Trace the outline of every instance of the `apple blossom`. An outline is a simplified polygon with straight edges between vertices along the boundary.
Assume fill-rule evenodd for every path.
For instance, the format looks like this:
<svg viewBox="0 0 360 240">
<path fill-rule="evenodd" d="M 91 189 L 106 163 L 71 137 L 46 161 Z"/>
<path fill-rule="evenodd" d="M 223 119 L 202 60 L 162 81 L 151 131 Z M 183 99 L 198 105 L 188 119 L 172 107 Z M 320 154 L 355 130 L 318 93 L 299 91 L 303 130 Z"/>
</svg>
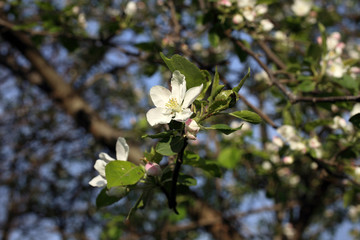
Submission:
<svg viewBox="0 0 360 240">
<path fill-rule="evenodd" d="M 232 5 L 230 0 L 220 0 L 216 3 L 220 6 L 231 7 L 231 5 Z"/>
<path fill-rule="evenodd" d="M 277 129 L 277 132 L 288 142 L 290 149 L 296 151 L 300 151 L 304 153 L 306 152 L 306 145 L 302 142 L 301 138 L 297 135 L 294 127 L 289 125 L 283 125 Z"/>
<path fill-rule="evenodd" d="M 291 156 L 286 156 L 283 158 L 283 162 L 286 164 L 292 164 L 294 162 L 294 158 Z"/>
<path fill-rule="evenodd" d="M 243 22 L 244 20 L 242 15 L 240 14 L 235 14 L 232 19 L 232 22 L 235 24 L 239 24 Z"/>
<path fill-rule="evenodd" d="M 312 1 L 308 0 L 295 0 L 291 7 L 291 9 L 295 14 L 295 15 L 299 16 L 303 16 L 307 15 L 310 11 L 312 6 Z"/>
<path fill-rule="evenodd" d="M 156 163 L 150 163 L 150 162 L 146 164 L 145 167 L 146 174 L 149 176 L 160 176 L 162 173 L 161 167 Z"/>
<path fill-rule="evenodd" d="M 189 119 L 185 122 L 185 135 L 188 139 L 192 140 L 196 140 L 196 134 L 199 132 L 200 128 L 198 124 L 194 120 L 190 119 Z"/>
<path fill-rule="evenodd" d="M 118 160 L 123 161 L 127 161 L 128 156 L 129 152 L 129 147 L 124 138 L 120 137 L 119 137 L 116 144 L 116 159 L 112 158 L 108 154 L 103 152 L 99 154 L 99 158 L 95 163 L 94 168 L 98 171 L 99 175 L 93 178 L 89 183 L 91 186 L 96 187 L 103 187 L 107 185 L 107 182 L 105 174 L 105 168 L 108 163 L 112 161 Z"/>
<path fill-rule="evenodd" d="M 279 147 L 283 147 L 284 144 L 280 137 L 276 136 L 275 135 L 272 139 L 272 141 L 275 145 Z"/>
<path fill-rule="evenodd" d="M 133 16 L 136 12 L 137 11 L 137 7 L 136 2 L 132 1 L 128 2 L 126 6 L 124 11 L 126 15 L 131 16 Z"/>
<path fill-rule="evenodd" d="M 203 83 L 199 86 L 194 87 L 186 91 L 186 85 L 185 76 L 176 70 L 173 73 L 171 81 L 171 86 L 172 90 L 171 92 L 167 89 L 161 86 L 155 86 L 150 89 L 150 96 L 155 106 L 156 107 L 151 109 L 147 112 L 146 116 L 148 123 L 152 126 L 169 123 L 172 120 L 184 122 L 190 118 L 193 113 L 189 107 L 201 93 L 203 87 Z"/>
<path fill-rule="evenodd" d="M 359 113 L 360 113 L 360 103 L 356 103 L 353 107 L 353 108 L 350 113 L 350 117 L 351 117 Z"/>
<path fill-rule="evenodd" d="M 264 19 L 260 21 L 260 25 L 263 31 L 267 32 L 272 30 L 274 26 L 274 24 L 270 21 L 268 19 Z"/>
</svg>

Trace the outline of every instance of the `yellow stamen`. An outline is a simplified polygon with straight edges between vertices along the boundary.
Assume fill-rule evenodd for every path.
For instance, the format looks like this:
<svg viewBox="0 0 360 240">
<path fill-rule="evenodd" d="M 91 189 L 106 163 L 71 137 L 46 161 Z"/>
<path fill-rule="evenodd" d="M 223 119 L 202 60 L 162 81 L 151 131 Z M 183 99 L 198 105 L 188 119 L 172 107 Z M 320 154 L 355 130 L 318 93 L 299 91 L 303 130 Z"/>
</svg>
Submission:
<svg viewBox="0 0 360 240">
<path fill-rule="evenodd" d="M 171 109 L 172 109 L 173 112 L 181 112 L 181 107 L 178 103 L 176 98 L 170 98 L 167 104 L 165 104 L 165 106 Z"/>
</svg>

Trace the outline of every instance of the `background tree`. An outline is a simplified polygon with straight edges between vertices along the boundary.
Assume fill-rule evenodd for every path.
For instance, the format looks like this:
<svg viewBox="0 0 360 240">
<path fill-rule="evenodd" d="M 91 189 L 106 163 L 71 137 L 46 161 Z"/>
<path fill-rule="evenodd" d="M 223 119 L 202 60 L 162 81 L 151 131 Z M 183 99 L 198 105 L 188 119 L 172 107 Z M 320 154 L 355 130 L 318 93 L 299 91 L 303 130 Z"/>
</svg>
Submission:
<svg viewBox="0 0 360 240">
<path fill-rule="evenodd" d="M 204 237 L 219 239 L 324 239 L 327 234 L 335 234 L 340 225 L 346 223 L 349 229 L 347 233 L 357 239 L 360 233 L 358 225 L 360 215 L 359 194 L 360 175 L 359 148 L 359 89 L 359 11 L 360 7 L 358 1 L 234 1 L 85 1 L 14 1 L 0 1 L 0 77 L 1 187 L 1 235 L 3 239 L 24 239 L 57 237 L 64 239 L 193 239 Z M 231 111 L 248 109 L 260 115 L 264 121 L 259 125 L 243 125 L 241 130 L 226 136 L 213 131 L 199 132 L 197 141 L 190 142 L 189 149 L 200 154 L 201 159 L 188 164 L 184 163 L 182 171 L 196 178 L 197 184 L 177 197 L 179 216 L 167 208 L 167 199 L 159 190 L 144 209 L 137 211 L 129 221 L 125 221 L 126 215 L 137 199 L 136 193 L 132 193 L 113 206 L 97 210 L 95 206 L 97 191 L 87 184 L 96 174 L 93 168 L 98 152 L 113 152 L 117 137 L 125 137 L 130 146 L 129 160 L 137 164 L 143 156 L 143 152 L 155 145 L 157 141 L 140 138 L 145 134 L 157 133 L 160 128 L 150 129 L 144 114 L 152 107 L 148 93 L 151 86 L 168 84 L 171 75 L 160 56 L 161 51 L 168 57 L 178 53 L 214 76 L 217 67 L 221 82 L 228 90 L 236 86 L 251 67 L 251 75 L 238 95 L 240 101 Z M 240 125 L 235 119 L 219 115 L 209 120 L 209 124 L 223 123 L 235 127 Z M 220 172 L 206 171 L 205 162 L 219 165 Z"/>
</svg>

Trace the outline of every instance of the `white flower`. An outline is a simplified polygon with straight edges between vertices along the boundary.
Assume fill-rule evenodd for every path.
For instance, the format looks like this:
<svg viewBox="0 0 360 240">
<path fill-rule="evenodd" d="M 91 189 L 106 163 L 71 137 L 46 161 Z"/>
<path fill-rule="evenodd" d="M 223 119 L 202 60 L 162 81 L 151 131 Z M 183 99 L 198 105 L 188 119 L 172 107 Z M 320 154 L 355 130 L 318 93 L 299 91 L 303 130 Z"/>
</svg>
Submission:
<svg viewBox="0 0 360 240">
<path fill-rule="evenodd" d="M 196 140 L 196 134 L 199 132 L 200 128 L 198 124 L 194 120 L 190 119 L 189 119 L 185 122 L 185 135 L 188 139 L 192 140 Z"/>
<path fill-rule="evenodd" d="M 281 31 L 277 30 L 279 31 L 276 31 L 274 34 L 274 38 L 277 40 L 281 41 L 285 41 L 287 37 L 285 33 Z"/>
<path fill-rule="evenodd" d="M 107 185 L 107 182 L 105 174 L 105 168 L 107 164 L 111 161 L 119 160 L 122 161 L 127 161 L 129 151 L 129 147 L 126 142 L 124 138 L 120 137 L 119 137 L 116 144 L 116 159 L 112 158 L 107 153 L 103 153 L 103 152 L 99 154 L 99 158 L 95 163 L 94 168 L 98 171 L 99 175 L 93 178 L 89 183 L 91 186 L 96 187 L 103 187 Z"/>
<path fill-rule="evenodd" d="M 302 141 L 300 137 L 298 136 L 294 127 L 289 125 L 283 125 L 277 129 L 277 131 L 289 144 L 290 149 L 296 151 L 300 151 L 304 153 L 306 152 L 306 146 Z"/>
<path fill-rule="evenodd" d="M 266 161 L 267 162 L 263 162 L 262 164 L 262 168 L 267 171 L 271 169 L 272 167 L 271 163 L 270 163 Z"/>
<path fill-rule="evenodd" d="M 345 73 L 346 73 L 347 69 L 344 65 L 341 59 L 342 58 L 336 58 L 336 59 L 332 61 L 332 60 L 328 62 L 328 67 L 327 65 L 326 73 L 331 77 L 341 78 Z"/>
<path fill-rule="evenodd" d="M 126 6 L 124 11 L 126 15 L 131 16 L 133 16 L 136 12 L 137 11 L 137 7 L 136 2 L 132 1 L 128 2 Z"/>
<path fill-rule="evenodd" d="M 274 136 L 272 139 L 272 144 L 273 142 L 276 146 L 280 147 L 283 147 L 284 144 L 281 138 L 277 136 Z"/>
<path fill-rule="evenodd" d="M 81 27 L 85 29 L 87 26 L 87 21 L 84 13 L 80 13 L 78 16 L 78 22 Z"/>
<path fill-rule="evenodd" d="M 350 117 L 351 117 L 359 113 L 360 113 L 360 103 L 356 103 L 353 107 L 352 111 L 350 113 Z"/>
<path fill-rule="evenodd" d="M 321 144 L 317 138 L 318 137 L 314 137 L 310 139 L 309 142 L 309 147 L 313 149 L 321 147 Z"/>
<path fill-rule="evenodd" d="M 260 21 L 260 24 L 263 31 L 267 32 L 272 30 L 274 26 L 274 24 L 267 19 L 264 19 Z"/>
<path fill-rule="evenodd" d="M 294 162 L 294 158 L 291 156 L 286 156 L 283 158 L 283 162 L 286 164 L 292 164 Z"/>
<path fill-rule="evenodd" d="M 220 6 L 231 7 L 232 4 L 230 0 L 221 0 L 216 3 Z"/>
<path fill-rule="evenodd" d="M 312 1 L 308 0 L 295 0 L 292 6 L 291 7 L 292 11 L 298 16 L 303 16 L 307 15 L 310 11 L 312 6 Z"/>
<path fill-rule="evenodd" d="M 261 15 L 265 14 L 268 10 L 268 9 L 267 5 L 263 4 L 262 4 L 255 6 L 255 9 L 256 15 Z"/>
<path fill-rule="evenodd" d="M 336 129 L 340 128 L 345 129 L 347 125 L 346 120 L 343 118 L 339 116 L 335 116 L 333 120 L 334 123 L 331 125 L 330 126 L 331 128 Z"/>
<path fill-rule="evenodd" d="M 235 14 L 232 19 L 232 22 L 235 24 L 239 24 L 243 22 L 244 20 L 242 16 L 243 15 L 237 14 Z"/>
<path fill-rule="evenodd" d="M 355 167 L 354 171 L 355 175 L 356 175 L 360 176 L 360 166 L 356 166 L 358 167 Z"/>
<path fill-rule="evenodd" d="M 240 8 L 244 8 L 251 7 L 251 8 L 255 6 L 256 2 L 256 0 L 238 0 L 237 3 L 238 7 Z"/>
<path fill-rule="evenodd" d="M 176 70 L 173 74 L 171 81 L 171 86 L 172 90 L 171 92 L 167 89 L 161 86 L 155 86 L 150 89 L 150 96 L 153 102 L 156 107 L 149 110 L 146 115 L 147 120 L 152 127 L 158 124 L 164 124 L 168 123 L 172 120 L 184 122 L 190 118 L 193 113 L 189 107 L 199 95 L 202 92 L 203 84 L 199 85 L 201 86 L 194 87 L 186 91 L 186 85 L 185 76 Z"/>
</svg>

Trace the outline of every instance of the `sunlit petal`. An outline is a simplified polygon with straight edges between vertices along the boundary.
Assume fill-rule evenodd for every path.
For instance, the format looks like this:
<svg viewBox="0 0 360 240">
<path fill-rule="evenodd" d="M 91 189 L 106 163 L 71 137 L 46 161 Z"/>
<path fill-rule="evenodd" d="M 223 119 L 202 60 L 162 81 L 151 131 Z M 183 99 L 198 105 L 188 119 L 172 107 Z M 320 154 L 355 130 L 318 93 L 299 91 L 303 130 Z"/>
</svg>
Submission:
<svg viewBox="0 0 360 240">
<path fill-rule="evenodd" d="M 146 117 L 148 122 L 151 126 L 154 126 L 160 124 L 165 124 L 170 122 L 172 118 L 173 115 L 171 114 L 164 114 L 164 112 L 169 112 L 162 108 L 152 108 L 146 113 Z"/>
<path fill-rule="evenodd" d="M 89 184 L 94 187 L 103 187 L 107 185 L 107 183 L 106 179 L 99 175 L 95 177 L 90 181 L 89 180 Z"/>
<path fill-rule="evenodd" d="M 171 95 L 171 92 L 167 89 L 161 86 L 155 86 L 150 89 L 150 96 L 152 101 L 156 107 L 165 107 L 166 103 L 168 102 Z"/>
<path fill-rule="evenodd" d="M 128 157 L 129 152 L 129 148 L 128 144 L 127 144 L 125 139 L 121 137 L 119 137 L 116 144 L 116 158 L 117 160 L 121 160 L 126 161 Z"/>
<path fill-rule="evenodd" d="M 184 122 L 190 118 L 193 113 L 188 107 L 186 110 L 185 108 L 182 112 L 176 113 L 174 120 L 176 121 L 183 122 Z"/>
<path fill-rule="evenodd" d="M 94 167 L 99 173 L 102 177 L 105 177 L 105 168 L 107 164 L 107 162 L 103 160 L 100 159 L 96 161 Z"/>
<path fill-rule="evenodd" d="M 201 86 L 194 87 L 190 89 L 186 92 L 184 100 L 182 106 L 184 108 L 186 108 L 190 106 L 200 94 L 202 90 L 203 86 L 203 84 L 199 85 Z"/>
<path fill-rule="evenodd" d="M 186 90 L 186 85 L 185 76 L 178 71 L 174 71 L 172 77 L 171 81 L 172 93 L 171 97 L 176 98 L 177 101 L 180 106 L 185 96 Z"/>
</svg>

